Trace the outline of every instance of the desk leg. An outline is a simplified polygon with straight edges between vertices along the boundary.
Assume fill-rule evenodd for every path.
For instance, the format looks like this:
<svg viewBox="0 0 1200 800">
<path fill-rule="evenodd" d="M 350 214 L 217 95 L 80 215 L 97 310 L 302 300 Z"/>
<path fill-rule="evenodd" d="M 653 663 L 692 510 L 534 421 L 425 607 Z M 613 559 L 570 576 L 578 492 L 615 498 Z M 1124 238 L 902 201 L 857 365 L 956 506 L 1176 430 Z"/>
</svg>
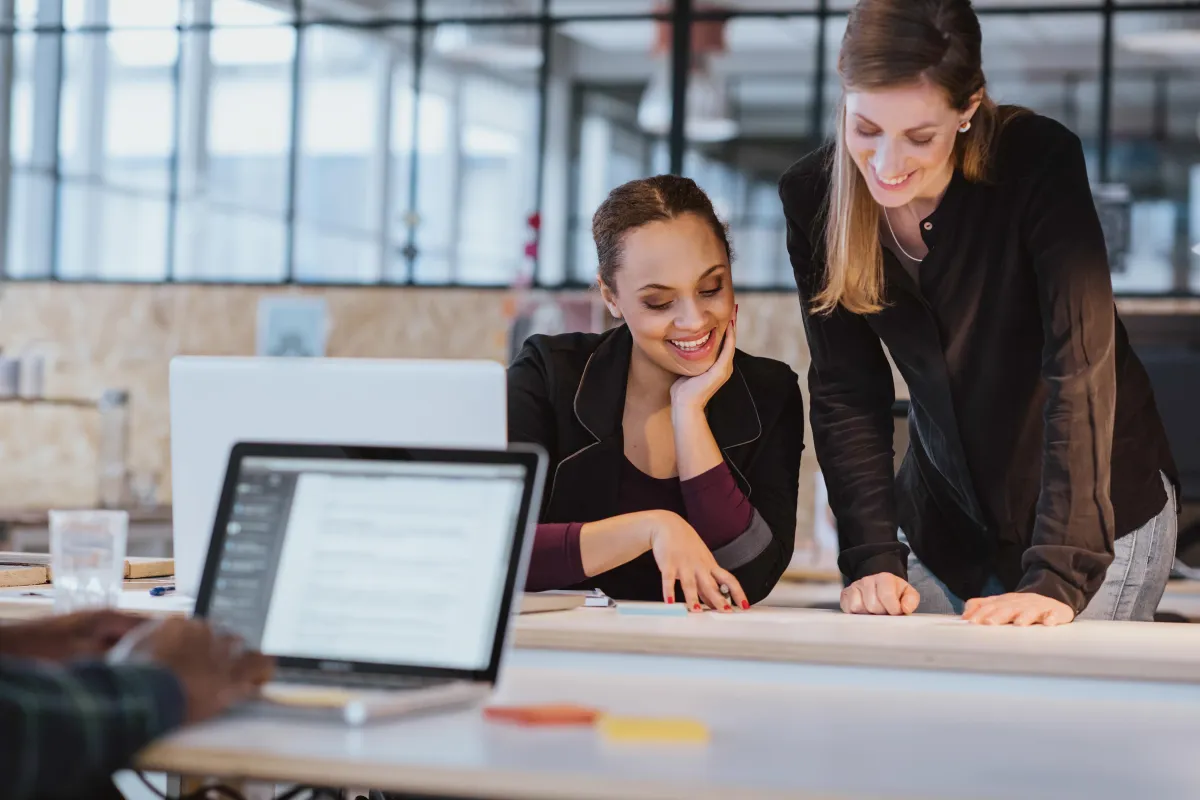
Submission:
<svg viewBox="0 0 1200 800">
<path fill-rule="evenodd" d="M 196 791 L 203 787 L 204 780 L 173 774 L 167 775 L 167 793 L 168 797 L 176 798 Z"/>
<path fill-rule="evenodd" d="M 178 798 L 199 792 L 207 786 L 215 782 L 209 779 L 177 775 L 167 775 L 167 795 L 171 798 Z M 253 800 L 261 796 L 274 797 L 269 787 L 264 792 L 255 793 L 250 785 L 243 781 L 227 780 L 215 781 L 235 791 L 248 800 Z M 213 794 L 212 797 L 226 800 L 226 796 Z"/>
</svg>

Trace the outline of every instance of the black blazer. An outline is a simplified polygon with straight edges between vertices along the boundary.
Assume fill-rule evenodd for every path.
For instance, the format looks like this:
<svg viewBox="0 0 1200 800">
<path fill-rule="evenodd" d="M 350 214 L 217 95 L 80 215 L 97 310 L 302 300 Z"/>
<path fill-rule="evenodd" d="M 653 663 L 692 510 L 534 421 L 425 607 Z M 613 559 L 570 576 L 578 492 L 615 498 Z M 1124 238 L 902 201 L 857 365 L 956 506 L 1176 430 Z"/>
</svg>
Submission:
<svg viewBox="0 0 1200 800">
<path fill-rule="evenodd" d="M 814 440 L 837 520 L 843 573 L 852 580 L 884 571 L 906 577 L 907 548 L 896 540 L 899 524 L 920 560 L 960 598 L 975 597 L 991 573 L 1010 591 L 1035 591 L 1082 610 L 1101 585 L 1113 558 L 1114 541 L 1161 513 L 1168 498 L 1160 475 L 1178 480 L 1149 380 L 1115 311 L 1104 235 L 1094 207 L 1080 139 L 1060 124 L 1032 113 L 1012 119 L 997 138 L 992 180 L 972 184 L 957 170 L 939 206 L 921 224 L 928 251 L 915 281 L 890 250 L 883 251 L 887 307 L 875 315 L 859 316 L 840 308 L 828 315 L 804 314 L 811 357 L 809 381 Z M 806 309 L 824 281 L 826 265 L 823 239 L 831 150 L 828 146 L 799 161 L 781 179 L 780 192 L 787 223 L 788 247 L 801 300 Z M 897 477 L 893 469 L 893 376 L 882 342 L 910 387 L 910 448 Z"/>
<path fill-rule="evenodd" d="M 510 442 L 538 443 L 549 453 L 548 481 L 539 522 L 593 522 L 618 514 L 618 490 L 624 455 L 622 426 L 627 380 L 633 342 L 626 326 L 600 334 L 577 333 L 529 338 L 508 371 L 508 430 Z M 732 570 L 752 603 L 762 600 L 779 580 L 793 553 L 797 515 L 799 468 L 804 432 L 803 402 L 796 375 L 786 364 L 736 351 L 732 378 L 713 396 L 706 410 L 709 426 L 738 484 L 771 532 L 771 543 L 748 563 Z M 651 553 L 586 581 L 581 588 L 599 588 L 616 599 L 661 600 L 661 576 Z"/>
</svg>

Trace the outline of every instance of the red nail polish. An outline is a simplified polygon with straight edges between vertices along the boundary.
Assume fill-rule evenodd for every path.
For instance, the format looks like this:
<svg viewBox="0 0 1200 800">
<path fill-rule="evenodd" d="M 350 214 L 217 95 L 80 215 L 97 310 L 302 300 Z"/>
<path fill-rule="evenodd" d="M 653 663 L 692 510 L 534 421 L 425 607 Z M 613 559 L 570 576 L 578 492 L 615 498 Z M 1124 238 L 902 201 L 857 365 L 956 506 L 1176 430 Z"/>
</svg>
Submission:
<svg viewBox="0 0 1200 800">
<path fill-rule="evenodd" d="M 693 607 L 695 611 L 700 611 L 702 606 L 698 603 L 696 603 Z"/>
<path fill-rule="evenodd" d="M 724 607 L 724 611 L 728 611 L 727 612 L 732 610 L 731 606 L 728 604 L 727 603 Z"/>
<path fill-rule="evenodd" d="M 669 597 L 665 600 L 667 604 L 672 604 L 675 602 L 673 597 Z"/>
<path fill-rule="evenodd" d="M 750 604 L 747 600 L 743 600 L 741 604 L 742 609 L 745 610 L 749 610 L 750 608 Z"/>
</svg>

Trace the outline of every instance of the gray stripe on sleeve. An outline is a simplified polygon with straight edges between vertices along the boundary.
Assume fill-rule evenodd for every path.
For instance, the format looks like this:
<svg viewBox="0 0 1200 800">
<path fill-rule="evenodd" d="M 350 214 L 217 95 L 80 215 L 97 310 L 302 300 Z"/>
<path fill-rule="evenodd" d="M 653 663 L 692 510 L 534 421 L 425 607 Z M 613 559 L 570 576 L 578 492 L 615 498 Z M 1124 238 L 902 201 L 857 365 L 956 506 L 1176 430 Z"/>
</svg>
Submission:
<svg viewBox="0 0 1200 800">
<path fill-rule="evenodd" d="M 743 533 L 731 542 L 717 549 L 713 554 L 718 564 L 726 570 L 737 569 L 749 563 L 759 556 L 771 544 L 773 537 L 771 529 L 755 509 L 750 524 Z"/>
</svg>

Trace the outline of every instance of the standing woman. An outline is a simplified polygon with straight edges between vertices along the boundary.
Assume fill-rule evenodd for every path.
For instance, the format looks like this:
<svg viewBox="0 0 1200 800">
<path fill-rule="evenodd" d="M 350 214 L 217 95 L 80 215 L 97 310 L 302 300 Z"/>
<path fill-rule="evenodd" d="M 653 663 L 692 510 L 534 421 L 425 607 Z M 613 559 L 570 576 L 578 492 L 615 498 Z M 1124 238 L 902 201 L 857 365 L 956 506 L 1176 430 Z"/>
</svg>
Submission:
<svg viewBox="0 0 1200 800">
<path fill-rule="evenodd" d="M 1081 142 L 1061 124 L 1022 109 L 998 106 L 988 97 L 981 61 L 981 32 L 969 0 L 860 0 L 851 12 L 838 63 L 844 90 L 833 143 L 794 164 L 780 181 L 791 259 L 804 312 L 811 355 L 810 381 L 813 434 L 839 530 L 844 612 L 873 614 L 958 613 L 981 624 L 1061 624 L 1079 618 L 1150 620 L 1165 588 L 1175 547 L 1177 474 L 1146 374 L 1115 311 L 1105 242 L 1091 196 Z M 884 344 L 911 390 L 911 447 L 897 476 L 893 475 L 892 425 L 893 381 Z"/>
</svg>

